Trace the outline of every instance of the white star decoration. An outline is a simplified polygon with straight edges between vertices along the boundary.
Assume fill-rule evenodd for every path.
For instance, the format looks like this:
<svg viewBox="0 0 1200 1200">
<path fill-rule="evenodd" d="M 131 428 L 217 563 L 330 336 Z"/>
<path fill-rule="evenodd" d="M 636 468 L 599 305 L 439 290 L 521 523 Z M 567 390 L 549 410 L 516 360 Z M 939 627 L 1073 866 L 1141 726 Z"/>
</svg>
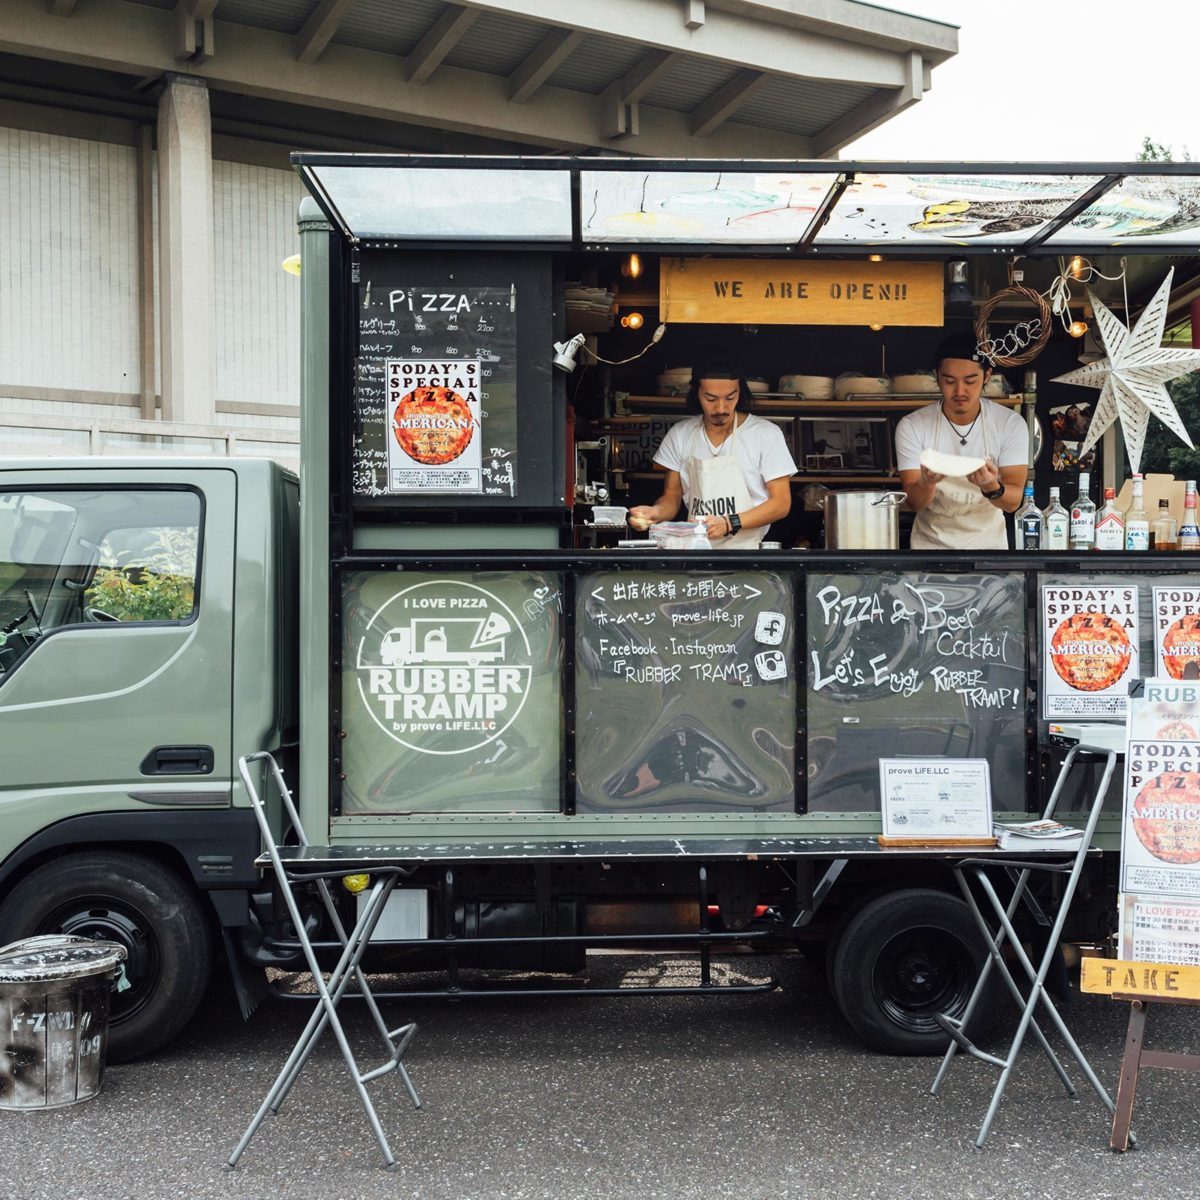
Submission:
<svg viewBox="0 0 1200 1200">
<path fill-rule="evenodd" d="M 1120 417 L 1131 473 L 1140 472 L 1140 459 L 1149 418 L 1152 412 L 1190 447 L 1194 445 L 1164 383 L 1200 368 L 1200 350 L 1165 348 L 1161 345 L 1174 270 L 1173 266 L 1131 331 L 1088 289 L 1088 293 L 1107 357 L 1057 377 L 1052 381 L 1102 389 L 1100 397 L 1079 454 L 1080 458 L 1097 443 L 1104 432 Z"/>
</svg>

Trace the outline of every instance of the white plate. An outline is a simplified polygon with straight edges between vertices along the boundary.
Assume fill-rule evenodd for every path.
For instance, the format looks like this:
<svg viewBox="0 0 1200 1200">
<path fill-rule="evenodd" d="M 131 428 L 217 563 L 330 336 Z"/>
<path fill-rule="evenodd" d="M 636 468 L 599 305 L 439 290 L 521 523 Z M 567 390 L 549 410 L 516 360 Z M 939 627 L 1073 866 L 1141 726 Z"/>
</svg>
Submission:
<svg viewBox="0 0 1200 1200">
<path fill-rule="evenodd" d="M 920 458 L 921 465 L 934 474 L 955 477 L 965 477 L 971 475 L 985 465 L 986 460 L 976 457 L 947 454 L 931 448 L 922 450 Z"/>
</svg>

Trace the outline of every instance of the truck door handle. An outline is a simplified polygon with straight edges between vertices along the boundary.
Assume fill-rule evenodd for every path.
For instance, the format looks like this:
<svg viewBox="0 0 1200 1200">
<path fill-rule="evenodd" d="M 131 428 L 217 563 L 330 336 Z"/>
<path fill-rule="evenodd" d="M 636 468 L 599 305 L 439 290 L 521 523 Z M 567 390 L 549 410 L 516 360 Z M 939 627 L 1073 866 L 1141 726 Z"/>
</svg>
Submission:
<svg viewBox="0 0 1200 1200">
<path fill-rule="evenodd" d="M 141 775 L 172 775 L 211 774 L 214 767 L 214 750 L 207 746 L 160 746 L 151 750 L 140 764 Z"/>
</svg>

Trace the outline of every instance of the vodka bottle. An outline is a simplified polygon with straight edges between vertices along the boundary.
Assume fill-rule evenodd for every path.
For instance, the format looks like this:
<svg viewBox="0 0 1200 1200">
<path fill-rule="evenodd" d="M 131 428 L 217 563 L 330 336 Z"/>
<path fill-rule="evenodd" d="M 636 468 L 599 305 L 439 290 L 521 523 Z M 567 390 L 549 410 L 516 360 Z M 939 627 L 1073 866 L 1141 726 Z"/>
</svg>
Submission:
<svg viewBox="0 0 1200 1200">
<path fill-rule="evenodd" d="M 1151 542 L 1151 548 L 1157 552 L 1167 552 L 1174 551 L 1177 547 L 1177 525 L 1170 511 L 1170 500 L 1160 497 L 1157 515 L 1151 526 L 1150 534 Z"/>
<path fill-rule="evenodd" d="M 1143 477 L 1135 473 L 1132 477 L 1132 497 L 1130 506 L 1125 515 L 1125 549 L 1131 551 L 1145 551 L 1149 549 L 1149 518 L 1144 506 L 1143 491 Z"/>
<path fill-rule="evenodd" d="M 1090 473 L 1081 471 L 1079 478 L 1079 493 L 1071 509 L 1070 516 L 1070 549 L 1074 551 L 1091 551 L 1095 545 L 1095 505 L 1090 496 Z"/>
<path fill-rule="evenodd" d="M 1026 483 L 1024 490 L 1024 501 L 1015 518 L 1017 549 L 1036 550 L 1041 548 L 1043 537 L 1043 521 L 1042 514 L 1034 500 L 1034 489 L 1032 483 Z"/>
<path fill-rule="evenodd" d="M 1197 490 L 1196 481 L 1190 480 L 1186 482 L 1185 509 L 1183 521 L 1178 531 L 1177 548 L 1181 551 L 1189 551 L 1194 552 L 1200 550 L 1200 529 L 1197 524 Z"/>
<path fill-rule="evenodd" d="M 1070 515 L 1060 502 L 1060 488 L 1051 486 L 1049 504 L 1043 515 L 1045 548 L 1049 550 L 1066 550 L 1068 547 Z"/>
<path fill-rule="evenodd" d="M 1104 489 L 1104 505 L 1096 515 L 1095 530 L 1095 549 L 1099 551 L 1120 550 L 1125 547 L 1125 537 L 1126 525 L 1121 513 L 1116 506 L 1114 489 L 1110 487 Z"/>
</svg>

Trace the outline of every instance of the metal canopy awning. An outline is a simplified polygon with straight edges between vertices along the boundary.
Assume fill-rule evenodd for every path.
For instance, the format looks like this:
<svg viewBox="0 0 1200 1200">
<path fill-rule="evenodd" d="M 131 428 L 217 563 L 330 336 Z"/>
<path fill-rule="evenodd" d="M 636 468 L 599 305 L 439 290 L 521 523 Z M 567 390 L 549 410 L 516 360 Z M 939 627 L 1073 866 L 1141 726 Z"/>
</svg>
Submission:
<svg viewBox="0 0 1200 1200">
<path fill-rule="evenodd" d="M 563 245 L 586 250 L 625 249 L 704 252 L 738 247 L 777 253 L 853 253 L 883 246 L 924 254 L 1048 255 L 1068 253 L 1200 254 L 1200 168 L 1197 164 L 1093 163 L 947 163 L 646 160 L 559 157 L 470 159 L 424 156 L 295 154 L 292 161 L 330 220 L 351 240 Z"/>
</svg>

